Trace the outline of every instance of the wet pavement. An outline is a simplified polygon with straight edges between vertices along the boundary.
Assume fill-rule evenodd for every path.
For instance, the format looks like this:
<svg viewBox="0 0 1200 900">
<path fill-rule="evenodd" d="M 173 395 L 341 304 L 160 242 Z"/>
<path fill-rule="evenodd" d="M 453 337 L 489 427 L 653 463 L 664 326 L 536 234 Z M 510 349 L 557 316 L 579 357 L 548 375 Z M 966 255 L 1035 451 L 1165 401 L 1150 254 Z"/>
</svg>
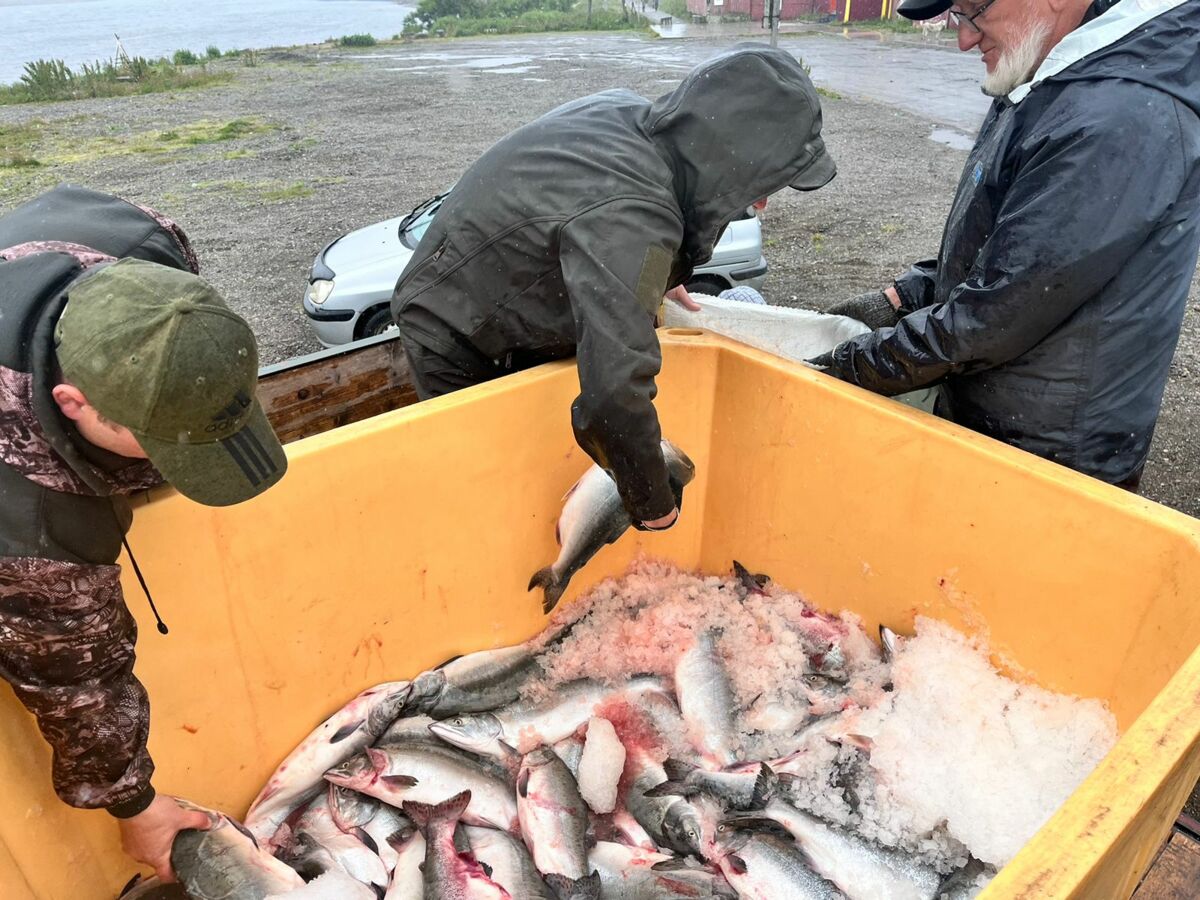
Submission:
<svg viewBox="0 0 1200 900">
<path fill-rule="evenodd" d="M 780 46 L 809 64 L 814 83 L 833 92 L 890 104 L 959 133 L 952 144 L 945 134 L 933 139 L 958 147 L 975 133 L 991 102 L 978 89 L 984 70 L 978 54 L 883 39 L 876 35 L 867 38 L 819 32 L 781 34 Z M 666 40 L 633 35 L 562 35 L 508 36 L 490 40 L 456 40 L 451 50 L 445 43 L 388 48 L 377 53 L 357 55 L 353 58 L 378 64 L 383 72 L 445 74 L 447 70 L 535 81 L 544 62 L 572 62 L 661 70 L 663 85 L 674 83 L 696 64 L 749 37 L 738 33 L 684 28 L 683 38 Z"/>
</svg>

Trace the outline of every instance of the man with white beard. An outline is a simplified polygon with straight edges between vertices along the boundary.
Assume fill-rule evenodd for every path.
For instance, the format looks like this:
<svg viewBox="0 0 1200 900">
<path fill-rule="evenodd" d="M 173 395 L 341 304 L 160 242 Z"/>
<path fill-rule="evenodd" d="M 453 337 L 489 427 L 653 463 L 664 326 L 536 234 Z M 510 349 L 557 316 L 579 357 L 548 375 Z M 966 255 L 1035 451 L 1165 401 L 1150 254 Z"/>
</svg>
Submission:
<svg viewBox="0 0 1200 900">
<path fill-rule="evenodd" d="M 887 396 L 938 384 L 938 414 L 985 434 L 1124 488 L 1137 489 L 1147 457 L 1200 245 L 1200 0 L 956 0 L 904 0 L 898 11 L 911 19 L 927 19 L 948 10 L 957 24 L 960 50 L 979 49 L 986 71 L 982 90 L 995 99 L 967 160 L 935 260 L 919 262 L 890 286 L 835 305 L 829 311 L 855 317 L 875 329 L 810 362 L 839 378 Z"/>
</svg>

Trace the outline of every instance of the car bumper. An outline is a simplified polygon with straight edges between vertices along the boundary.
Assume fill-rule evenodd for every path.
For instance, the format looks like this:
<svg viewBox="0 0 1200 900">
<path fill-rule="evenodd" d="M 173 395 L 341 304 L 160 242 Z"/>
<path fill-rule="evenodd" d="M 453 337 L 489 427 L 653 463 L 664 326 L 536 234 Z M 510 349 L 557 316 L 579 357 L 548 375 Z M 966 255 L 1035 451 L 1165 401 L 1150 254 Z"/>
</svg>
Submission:
<svg viewBox="0 0 1200 900">
<path fill-rule="evenodd" d="M 763 283 L 769 267 L 765 257 L 760 256 L 758 262 L 752 266 L 734 267 L 728 273 L 731 280 L 736 284 L 746 284 L 757 289 Z"/>
<path fill-rule="evenodd" d="M 307 291 L 302 303 L 304 312 L 319 342 L 326 347 L 336 347 L 354 340 L 358 314 L 355 310 L 341 310 L 314 306 L 308 298 Z"/>
</svg>

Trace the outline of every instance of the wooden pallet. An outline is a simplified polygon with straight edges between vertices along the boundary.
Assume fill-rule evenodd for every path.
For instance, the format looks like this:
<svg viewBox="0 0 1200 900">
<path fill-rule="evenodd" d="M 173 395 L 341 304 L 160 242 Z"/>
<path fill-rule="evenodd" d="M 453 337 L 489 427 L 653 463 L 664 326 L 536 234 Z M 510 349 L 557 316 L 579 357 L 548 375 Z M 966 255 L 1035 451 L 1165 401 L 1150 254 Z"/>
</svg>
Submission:
<svg viewBox="0 0 1200 900">
<path fill-rule="evenodd" d="M 410 378 L 407 360 L 395 333 L 352 342 L 341 347 L 296 358 L 261 370 L 257 394 L 266 414 L 282 443 L 288 443 L 414 403 L 418 400 Z"/>
<path fill-rule="evenodd" d="M 1133 895 L 1132 900 L 1197 900 L 1200 896 L 1200 823 L 1182 816 Z"/>
</svg>

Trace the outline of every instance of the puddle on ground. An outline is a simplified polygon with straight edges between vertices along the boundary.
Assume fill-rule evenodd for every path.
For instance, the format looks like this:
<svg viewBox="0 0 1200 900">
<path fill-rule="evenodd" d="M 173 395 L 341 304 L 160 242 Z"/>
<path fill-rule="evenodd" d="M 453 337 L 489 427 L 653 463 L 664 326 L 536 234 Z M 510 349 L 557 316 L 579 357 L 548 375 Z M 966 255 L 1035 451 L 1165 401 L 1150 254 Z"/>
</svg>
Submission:
<svg viewBox="0 0 1200 900">
<path fill-rule="evenodd" d="M 934 128 L 929 136 L 930 140 L 958 149 L 968 151 L 972 149 L 975 142 L 974 138 L 957 130 L 949 128 Z"/>
<path fill-rule="evenodd" d="M 414 65 L 398 67 L 388 67 L 386 71 L 424 71 L 442 69 L 504 70 L 510 72 L 525 72 L 537 70 L 538 66 L 530 65 L 535 61 L 530 56 L 518 56 L 440 55 L 430 54 L 421 56 L 399 57 L 380 56 L 376 59 L 403 59 L 413 61 Z"/>
<path fill-rule="evenodd" d="M 489 68 L 480 69 L 480 74 L 524 74 L 540 70 L 541 66 L 532 65 L 527 66 L 517 66 L 506 68 Z"/>
</svg>

